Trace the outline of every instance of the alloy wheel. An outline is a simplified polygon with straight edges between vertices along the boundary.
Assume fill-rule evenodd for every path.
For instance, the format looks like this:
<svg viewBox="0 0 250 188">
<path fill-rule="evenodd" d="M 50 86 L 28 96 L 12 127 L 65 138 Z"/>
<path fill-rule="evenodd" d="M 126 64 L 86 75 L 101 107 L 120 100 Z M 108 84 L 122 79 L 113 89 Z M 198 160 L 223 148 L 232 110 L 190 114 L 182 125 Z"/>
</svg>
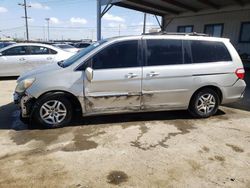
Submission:
<svg viewBox="0 0 250 188">
<path fill-rule="evenodd" d="M 216 105 L 216 101 L 215 97 L 211 94 L 207 93 L 208 94 L 204 94 L 199 97 L 196 108 L 197 108 L 198 112 L 204 115 L 206 115 L 210 113 L 215 109 Z"/>
<path fill-rule="evenodd" d="M 44 122 L 51 125 L 55 125 L 60 123 L 66 118 L 67 114 L 67 110 L 64 104 L 61 102 L 57 100 L 51 100 L 46 102 L 41 106 L 40 111 L 40 116 Z"/>
</svg>

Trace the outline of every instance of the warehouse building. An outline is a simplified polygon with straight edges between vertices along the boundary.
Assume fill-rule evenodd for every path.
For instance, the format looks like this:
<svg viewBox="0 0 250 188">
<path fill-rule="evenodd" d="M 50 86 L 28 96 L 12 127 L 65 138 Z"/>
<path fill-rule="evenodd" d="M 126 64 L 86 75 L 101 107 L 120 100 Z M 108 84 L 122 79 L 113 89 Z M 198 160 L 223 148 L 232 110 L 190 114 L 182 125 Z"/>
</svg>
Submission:
<svg viewBox="0 0 250 188">
<path fill-rule="evenodd" d="M 101 0 L 101 5 L 106 6 L 107 10 L 114 5 L 135 10 L 152 14 L 162 16 L 161 29 L 169 32 L 185 32 L 189 33 L 192 32 L 205 33 L 211 36 L 229 38 L 242 57 L 250 61 L 250 0 Z"/>
</svg>

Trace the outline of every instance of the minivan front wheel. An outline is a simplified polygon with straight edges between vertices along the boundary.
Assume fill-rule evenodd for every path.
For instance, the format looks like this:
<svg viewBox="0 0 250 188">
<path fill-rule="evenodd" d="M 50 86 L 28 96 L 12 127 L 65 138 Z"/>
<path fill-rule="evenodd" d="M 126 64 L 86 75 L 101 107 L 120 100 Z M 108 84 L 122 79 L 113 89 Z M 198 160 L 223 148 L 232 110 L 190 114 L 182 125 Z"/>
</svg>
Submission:
<svg viewBox="0 0 250 188">
<path fill-rule="evenodd" d="M 50 95 L 52 96 L 47 96 L 43 97 L 39 100 L 36 102 L 34 111 L 32 115 L 32 124 L 37 127 L 37 126 L 45 128 L 57 128 L 62 127 L 66 125 L 71 121 L 72 117 L 72 106 L 69 100 L 63 96 L 61 95 Z"/>
<path fill-rule="evenodd" d="M 216 92 L 212 89 L 206 88 L 196 93 L 193 97 L 190 103 L 189 110 L 192 115 L 196 117 L 202 118 L 206 118 L 211 116 L 215 114 L 218 110 L 219 102 L 220 101 L 217 92 Z"/>
</svg>

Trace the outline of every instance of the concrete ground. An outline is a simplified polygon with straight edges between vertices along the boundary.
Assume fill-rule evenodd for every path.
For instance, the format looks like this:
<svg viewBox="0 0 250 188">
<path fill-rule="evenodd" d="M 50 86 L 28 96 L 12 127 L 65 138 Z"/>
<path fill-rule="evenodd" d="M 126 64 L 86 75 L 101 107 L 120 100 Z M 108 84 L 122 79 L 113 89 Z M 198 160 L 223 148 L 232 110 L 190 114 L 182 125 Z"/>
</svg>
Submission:
<svg viewBox="0 0 250 188">
<path fill-rule="evenodd" d="M 217 115 L 208 119 L 192 119 L 186 111 L 172 112 L 143 113 L 139 114 L 95 117 L 79 120 L 77 125 L 51 130 L 27 130 L 25 125 L 20 122 L 18 118 L 19 114 L 16 106 L 11 103 L 15 80 L 0 80 L 0 187 L 70 187 L 79 187 L 83 188 L 92 187 L 182 187 L 250 187 L 250 125 L 249 98 L 244 99 L 244 102 L 234 104 L 229 107 L 221 107 Z M 247 96 L 250 93 L 248 87 Z M 236 109 L 241 108 L 246 111 Z"/>
</svg>

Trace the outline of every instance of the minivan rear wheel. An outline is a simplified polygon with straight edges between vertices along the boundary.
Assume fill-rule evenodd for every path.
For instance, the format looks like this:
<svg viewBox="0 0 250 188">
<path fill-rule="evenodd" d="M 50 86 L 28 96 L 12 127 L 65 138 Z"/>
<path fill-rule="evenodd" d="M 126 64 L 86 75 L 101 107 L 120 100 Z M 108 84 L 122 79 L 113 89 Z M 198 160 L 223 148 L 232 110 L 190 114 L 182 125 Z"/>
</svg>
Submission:
<svg viewBox="0 0 250 188">
<path fill-rule="evenodd" d="M 189 111 L 194 117 L 203 118 L 207 118 L 213 115 L 218 111 L 219 103 L 220 100 L 218 95 L 217 92 L 212 89 L 208 88 L 207 88 L 197 92 L 192 98 L 189 107 Z"/>
<path fill-rule="evenodd" d="M 47 96 L 43 97 L 37 101 L 34 107 L 34 110 L 32 114 L 31 121 L 32 125 L 36 127 L 47 128 L 57 128 L 62 127 L 66 125 L 71 122 L 72 116 L 72 109 L 73 111 L 72 105 L 69 100 L 62 95 L 58 95 L 54 94 L 56 95 Z"/>
</svg>

